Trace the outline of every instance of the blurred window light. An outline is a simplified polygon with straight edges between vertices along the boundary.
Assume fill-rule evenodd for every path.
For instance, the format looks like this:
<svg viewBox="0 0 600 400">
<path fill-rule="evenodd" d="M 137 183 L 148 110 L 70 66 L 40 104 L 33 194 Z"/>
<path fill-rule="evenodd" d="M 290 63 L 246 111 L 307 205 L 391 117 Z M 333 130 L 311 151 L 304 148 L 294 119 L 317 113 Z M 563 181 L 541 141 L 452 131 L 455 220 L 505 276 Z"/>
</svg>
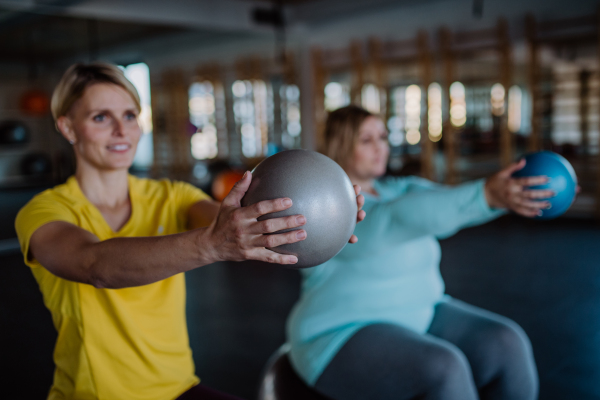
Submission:
<svg viewBox="0 0 600 400">
<path fill-rule="evenodd" d="M 465 89 L 462 83 L 457 81 L 450 85 L 450 120 L 452 125 L 456 127 L 460 127 L 466 124 L 467 114 L 465 96 Z"/>
<path fill-rule="evenodd" d="M 138 92 L 140 99 L 141 111 L 138 120 L 142 131 L 142 135 L 139 141 L 132 165 L 137 168 L 146 169 L 152 166 L 154 154 L 153 149 L 153 144 L 152 133 L 153 129 L 152 120 L 151 97 L 149 69 L 147 64 L 143 63 L 136 63 L 121 68 L 125 76 L 134 86 Z"/>
<path fill-rule="evenodd" d="M 345 83 L 333 82 L 329 82 L 325 87 L 324 91 L 325 95 L 325 109 L 328 111 L 332 111 L 350 104 L 350 86 Z"/>
<path fill-rule="evenodd" d="M 297 85 L 291 84 L 283 84 L 280 89 L 281 128 L 282 132 L 281 143 L 285 149 L 300 148 L 300 140 L 299 138 L 302 130 L 301 125 L 300 96 L 300 91 Z"/>
<path fill-rule="evenodd" d="M 429 85 L 428 92 L 428 136 L 431 141 L 436 142 L 440 140 L 442 136 L 442 128 L 443 124 L 442 111 L 442 89 L 440 85 L 434 82 Z"/>
<path fill-rule="evenodd" d="M 378 87 L 372 84 L 365 84 L 362 88 L 361 97 L 361 101 L 363 108 L 370 112 L 374 114 L 380 114 L 381 110 L 380 97 L 380 91 Z"/>
<path fill-rule="evenodd" d="M 510 132 L 516 133 L 520 131 L 521 125 L 522 96 L 522 91 L 520 87 L 515 85 L 509 89 L 508 98 L 508 128 Z"/>
<path fill-rule="evenodd" d="M 495 116 L 500 116 L 504 114 L 505 100 L 505 90 L 502 84 L 497 83 L 492 86 L 490 93 L 490 98 L 492 109 L 492 114 Z"/>
<path fill-rule="evenodd" d="M 216 157 L 218 153 L 218 146 L 216 122 L 216 112 L 215 89 L 213 85 L 210 81 L 194 82 L 188 90 L 189 100 L 188 104 L 190 120 L 190 123 L 195 127 L 196 131 L 191 138 L 191 152 L 193 157 L 198 160 L 211 159 Z"/>
<path fill-rule="evenodd" d="M 242 152 L 243 156 L 249 158 L 263 156 L 268 141 L 269 125 L 269 111 L 272 107 L 269 102 L 272 92 L 265 82 L 261 80 L 237 80 L 232 85 L 232 92 L 234 96 L 234 102 L 233 107 L 235 124 L 241 138 Z"/>
<path fill-rule="evenodd" d="M 390 116 L 387 121 L 388 133 L 389 131 L 388 139 L 390 146 L 395 147 L 401 146 L 405 141 L 405 130 L 404 132 L 406 115 L 405 111 L 406 95 L 406 87 L 397 87 L 391 90 L 391 103 Z"/>
<path fill-rule="evenodd" d="M 419 143 L 421 136 L 420 132 L 421 118 L 421 88 L 416 85 L 411 85 L 406 88 L 405 95 L 405 112 L 406 118 L 405 122 L 406 134 L 406 141 L 412 145 Z"/>
</svg>

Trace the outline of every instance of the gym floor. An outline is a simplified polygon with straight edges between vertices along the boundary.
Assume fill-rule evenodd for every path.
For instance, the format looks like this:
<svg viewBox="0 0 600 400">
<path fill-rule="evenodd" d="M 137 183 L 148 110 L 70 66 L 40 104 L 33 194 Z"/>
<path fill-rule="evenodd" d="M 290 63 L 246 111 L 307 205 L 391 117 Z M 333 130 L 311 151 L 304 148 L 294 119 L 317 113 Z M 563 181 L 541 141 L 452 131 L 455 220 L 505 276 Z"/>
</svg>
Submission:
<svg viewBox="0 0 600 400">
<path fill-rule="evenodd" d="M 539 370 L 542 400 L 600 399 L 600 309 L 600 241 L 600 226 L 594 221 L 562 218 L 552 221 L 532 221 L 514 216 L 506 216 L 485 225 L 467 229 L 442 242 L 442 273 L 447 283 L 447 293 L 465 301 L 512 318 L 522 326 L 531 338 Z M 188 303 L 187 313 L 190 337 L 198 374 L 206 385 L 249 399 L 255 399 L 261 370 L 269 357 L 284 340 L 285 319 L 299 293 L 300 276 L 296 271 L 237 263 L 209 265 L 187 275 Z M 37 285 L 18 252 L 0 249 L 0 358 L 2 365 L 0 385 L 3 399 L 44 399 L 51 382 L 53 370 L 52 353 L 56 336 L 49 313 L 44 306 Z M 0 192 L 0 239 L 8 239 L 14 235 L 12 220 L 16 211 L 35 191 Z"/>
</svg>

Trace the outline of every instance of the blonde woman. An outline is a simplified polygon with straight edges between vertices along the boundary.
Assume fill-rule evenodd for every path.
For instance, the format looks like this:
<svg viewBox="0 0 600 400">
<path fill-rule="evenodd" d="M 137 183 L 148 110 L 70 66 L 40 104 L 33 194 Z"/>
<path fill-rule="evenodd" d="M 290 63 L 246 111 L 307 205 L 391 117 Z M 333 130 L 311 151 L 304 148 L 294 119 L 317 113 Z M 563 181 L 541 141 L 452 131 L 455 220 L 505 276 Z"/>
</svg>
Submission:
<svg viewBox="0 0 600 400">
<path fill-rule="evenodd" d="M 287 228 L 298 228 L 306 222 L 302 215 L 273 219 L 267 224 L 256 221 L 258 216 L 289 208 L 293 200 L 285 198 L 261 202 L 243 209 L 239 204 L 252 179 L 248 171 L 220 205 L 196 188 L 186 183 L 140 179 L 128 174 L 141 133 L 137 118 L 140 111 L 139 97 L 134 87 L 115 65 L 97 63 L 88 65 L 77 64 L 68 69 L 54 92 L 51 105 L 56 126 L 73 147 L 77 163 L 75 175 L 66 182 L 35 197 L 17 214 L 16 227 L 25 260 L 37 281 L 58 333 L 54 356 L 56 368 L 48 399 L 230 399 L 234 398 L 199 385 L 194 369 L 185 320 L 185 285 L 183 272 L 217 261 L 259 260 L 282 264 L 295 264 L 297 257 L 275 253 L 265 248 L 303 240 L 307 234 L 302 228 L 283 234 L 263 235 Z"/>
<path fill-rule="evenodd" d="M 526 216 L 535 216 L 549 206 L 547 202 L 534 200 L 551 197 L 552 192 L 525 189 L 546 181 L 545 177 L 512 179 L 510 174 L 524 166 L 524 162 L 515 163 L 487 179 L 450 187 L 439 185 L 417 177 L 379 179 L 385 173 L 389 152 L 385 125 L 380 118 L 359 107 L 349 106 L 330 113 L 326 126 L 326 153 L 343 167 L 354 184 L 362 186 L 368 218 L 355 229 L 360 240 L 355 246 L 348 246 L 331 260 L 313 269 L 303 270 L 302 293 L 288 320 L 288 340 L 291 345 L 290 358 L 295 369 L 306 382 L 328 397 L 339 400 L 363 399 L 492 400 L 532 400 L 537 397 L 538 383 L 536 367 L 528 338 L 520 327 L 511 320 L 445 296 L 444 285 L 439 269 L 440 249 L 437 238 L 451 235 L 463 227 L 484 223 L 510 209 Z"/>
</svg>

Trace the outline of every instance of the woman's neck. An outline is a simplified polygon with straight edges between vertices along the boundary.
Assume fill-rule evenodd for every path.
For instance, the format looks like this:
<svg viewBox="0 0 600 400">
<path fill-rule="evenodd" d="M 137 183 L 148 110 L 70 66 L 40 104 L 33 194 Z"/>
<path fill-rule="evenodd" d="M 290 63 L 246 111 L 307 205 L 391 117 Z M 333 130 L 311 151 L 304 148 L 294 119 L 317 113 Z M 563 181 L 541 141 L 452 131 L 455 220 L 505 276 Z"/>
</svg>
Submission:
<svg viewBox="0 0 600 400">
<path fill-rule="evenodd" d="M 104 171 L 82 163 L 78 163 L 75 176 L 81 190 L 88 200 L 93 204 L 100 207 L 115 208 L 130 201 L 129 200 L 128 173 L 126 169 L 120 170 Z"/>
<path fill-rule="evenodd" d="M 351 181 L 353 185 L 359 185 L 361 188 L 361 192 L 366 193 L 368 193 L 377 196 L 378 194 L 374 187 L 374 185 L 375 179 L 369 178 L 366 179 L 357 177 L 350 174 L 348 174 Z"/>
</svg>

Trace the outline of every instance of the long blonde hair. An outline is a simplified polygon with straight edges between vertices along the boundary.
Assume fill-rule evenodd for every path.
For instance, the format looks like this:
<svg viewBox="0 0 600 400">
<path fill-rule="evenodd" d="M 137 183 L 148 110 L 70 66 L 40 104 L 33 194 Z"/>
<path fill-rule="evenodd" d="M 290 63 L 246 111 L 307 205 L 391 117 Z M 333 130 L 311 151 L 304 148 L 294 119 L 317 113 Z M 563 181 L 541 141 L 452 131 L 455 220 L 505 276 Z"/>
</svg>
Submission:
<svg viewBox="0 0 600 400">
<path fill-rule="evenodd" d="M 353 155 L 355 145 L 358 139 L 359 132 L 359 128 L 367 118 L 375 115 L 361 107 L 354 105 L 350 105 L 339 109 L 329 113 L 326 123 L 325 132 L 325 145 L 323 153 L 338 163 L 342 168 L 346 169 L 349 161 Z"/>
<path fill-rule="evenodd" d="M 122 88 L 130 94 L 134 101 L 139 112 L 141 108 L 139 95 L 133 84 L 126 78 L 122 70 L 113 64 L 98 62 L 87 64 L 78 63 L 69 67 L 54 90 L 51 101 L 51 110 L 55 121 L 60 117 L 67 114 L 75 102 L 82 97 L 86 89 L 90 86 L 97 83 L 107 83 L 116 85 Z"/>
</svg>

